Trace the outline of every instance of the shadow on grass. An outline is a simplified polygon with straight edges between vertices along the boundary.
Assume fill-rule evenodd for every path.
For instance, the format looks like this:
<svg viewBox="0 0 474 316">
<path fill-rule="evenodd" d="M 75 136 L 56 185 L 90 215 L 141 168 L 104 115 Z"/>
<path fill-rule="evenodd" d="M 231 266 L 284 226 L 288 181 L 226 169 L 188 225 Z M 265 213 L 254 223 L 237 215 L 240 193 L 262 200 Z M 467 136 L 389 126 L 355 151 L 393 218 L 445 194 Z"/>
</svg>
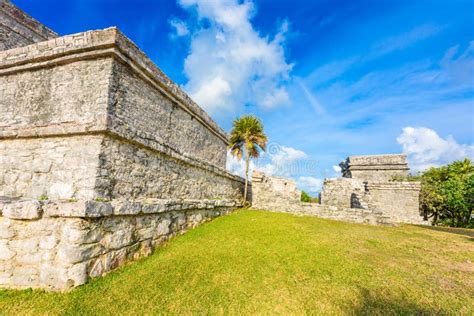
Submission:
<svg viewBox="0 0 474 316">
<path fill-rule="evenodd" d="M 364 288 L 360 289 L 361 300 L 357 305 L 351 308 L 348 312 L 353 315 L 431 315 L 446 314 L 442 310 L 438 310 L 425 306 L 421 306 L 418 304 L 405 299 L 391 297 L 383 294 L 376 294 Z"/>
<path fill-rule="evenodd" d="M 460 228 L 447 227 L 437 226 L 433 226 L 415 225 L 418 227 L 430 230 L 437 231 L 460 235 L 469 237 L 467 239 L 471 241 L 474 241 L 474 229 Z"/>
</svg>

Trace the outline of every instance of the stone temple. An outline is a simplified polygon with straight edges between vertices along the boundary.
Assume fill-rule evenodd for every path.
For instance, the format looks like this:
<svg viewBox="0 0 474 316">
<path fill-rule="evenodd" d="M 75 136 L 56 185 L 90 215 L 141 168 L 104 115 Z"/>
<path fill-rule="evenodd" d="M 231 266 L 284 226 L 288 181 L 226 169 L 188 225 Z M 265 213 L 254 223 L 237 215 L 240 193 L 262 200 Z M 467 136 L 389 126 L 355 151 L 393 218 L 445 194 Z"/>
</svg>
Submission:
<svg viewBox="0 0 474 316">
<path fill-rule="evenodd" d="M 89 278 L 100 276 L 128 261 L 149 255 L 154 248 L 170 238 L 214 217 L 228 213 L 241 206 L 244 180 L 225 171 L 228 136 L 214 121 L 173 82 L 134 44 L 116 28 L 60 36 L 23 12 L 8 0 L 0 1 L 0 288 L 40 288 L 63 291 L 85 283 Z M 253 203 L 256 208 L 291 211 L 338 219 L 372 223 L 415 222 L 419 184 L 388 181 L 389 175 L 406 175 L 406 162 L 403 157 L 391 156 L 389 158 L 349 157 L 344 170 L 345 178 L 327 181 L 321 194 L 322 206 L 300 204 L 298 192 L 289 180 L 276 179 L 254 174 Z"/>
<path fill-rule="evenodd" d="M 24 13 L 8 1 L 0 0 L 0 157 L 0 287 L 22 288 L 33 287 L 62 290 L 85 283 L 89 277 L 99 276 L 129 260 L 148 255 L 153 248 L 173 236 L 208 219 L 228 212 L 240 206 L 244 180 L 225 171 L 228 136 L 213 120 L 116 28 L 60 36 Z"/>
<path fill-rule="evenodd" d="M 293 180 L 269 177 L 257 171 L 253 173 L 252 189 L 253 197 L 252 208 L 309 215 L 332 219 L 361 223 L 392 225 L 400 223 L 427 224 L 419 209 L 419 199 L 420 183 L 405 181 L 409 170 L 405 154 L 400 154 L 389 155 L 352 156 L 340 164 L 342 170 L 343 178 L 325 179 L 323 188 L 320 194 L 320 203 L 300 203 L 300 194 Z"/>
</svg>

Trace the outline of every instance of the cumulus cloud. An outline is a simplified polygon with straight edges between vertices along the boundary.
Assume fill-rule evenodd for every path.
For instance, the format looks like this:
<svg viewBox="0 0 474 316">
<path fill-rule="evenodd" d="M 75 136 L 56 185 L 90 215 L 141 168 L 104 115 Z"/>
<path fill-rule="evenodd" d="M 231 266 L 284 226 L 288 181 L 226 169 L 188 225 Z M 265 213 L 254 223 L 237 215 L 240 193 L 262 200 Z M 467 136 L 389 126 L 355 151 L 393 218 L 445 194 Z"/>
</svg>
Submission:
<svg viewBox="0 0 474 316">
<path fill-rule="evenodd" d="M 259 160 L 251 161 L 249 165 L 249 176 L 254 170 L 258 170 L 270 176 L 289 178 L 294 178 L 299 188 L 311 193 L 316 193 L 322 188 L 323 180 L 310 176 L 296 176 L 299 174 L 307 174 L 312 171 L 312 164 L 307 162 L 311 162 L 307 154 L 303 151 L 287 146 L 273 146 L 271 144 L 268 151 Z M 229 172 L 244 177 L 245 175 L 245 160 L 238 160 L 228 151 L 226 167 Z"/>
<path fill-rule="evenodd" d="M 449 136 L 445 139 L 439 136 L 434 130 L 424 127 L 404 127 L 402 133 L 397 138 L 397 142 L 402 146 L 403 150 L 408 156 L 410 167 L 414 171 L 421 171 L 430 167 L 434 167 L 449 163 L 453 161 L 468 158 L 474 158 L 474 145 L 458 144 L 453 137 Z"/>
<path fill-rule="evenodd" d="M 334 172 L 339 173 L 341 172 L 341 167 L 336 165 L 333 165 L 332 167 L 334 171 Z"/>
<path fill-rule="evenodd" d="M 323 180 L 318 178 L 307 176 L 302 176 L 297 179 L 297 186 L 304 189 L 304 190 L 309 192 L 312 193 L 320 191 L 323 185 Z"/>
<path fill-rule="evenodd" d="M 288 28 L 288 23 L 284 22 L 273 38 L 261 36 L 252 26 L 251 19 L 255 10 L 252 2 L 248 1 L 240 2 L 236 0 L 211 1 L 203 0 L 180 0 L 179 4 L 184 8 L 197 14 L 197 23 L 196 30 L 192 35 L 190 52 L 185 61 L 185 73 L 189 80 L 184 87 L 195 101 L 211 114 L 224 113 L 234 113 L 240 106 L 251 104 L 266 108 L 272 108 L 289 102 L 289 96 L 285 87 L 292 65 L 286 62 L 284 52 L 285 33 Z"/>
<path fill-rule="evenodd" d="M 268 154 L 270 162 L 268 163 L 261 163 L 257 165 L 257 169 L 263 172 L 268 175 L 273 176 L 289 177 L 293 174 L 297 172 L 301 171 L 297 163 L 307 158 L 308 156 L 305 152 L 291 147 L 283 146 L 272 146 L 275 144 L 270 144 Z"/>
<path fill-rule="evenodd" d="M 188 35 L 190 33 L 187 25 L 185 22 L 179 19 L 175 18 L 174 18 L 170 20 L 169 23 L 174 30 L 175 33 L 172 35 L 180 37 Z"/>
<path fill-rule="evenodd" d="M 238 158 L 234 156 L 229 151 L 227 152 L 226 169 L 231 173 L 237 175 L 243 178 L 245 177 L 245 160 L 243 159 L 239 160 Z M 255 163 L 251 160 L 249 164 L 249 175 L 250 177 L 252 173 L 255 168 Z"/>
<path fill-rule="evenodd" d="M 305 152 L 291 147 L 283 146 L 276 146 L 274 150 L 270 150 L 264 154 L 261 159 L 255 161 L 251 161 L 249 167 L 249 174 L 256 169 L 263 172 L 267 175 L 272 176 L 290 177 L 296 172 L 301 171 L 297 164 L 308 157 Z M 243 159 L 239 160 L 228 152 L 226 166 L 227 170 L 234 174 L 241 176 L 245 176 L 245 163 Z M 269 146 L 270 149 L 273 147 Z"/>
</svg>

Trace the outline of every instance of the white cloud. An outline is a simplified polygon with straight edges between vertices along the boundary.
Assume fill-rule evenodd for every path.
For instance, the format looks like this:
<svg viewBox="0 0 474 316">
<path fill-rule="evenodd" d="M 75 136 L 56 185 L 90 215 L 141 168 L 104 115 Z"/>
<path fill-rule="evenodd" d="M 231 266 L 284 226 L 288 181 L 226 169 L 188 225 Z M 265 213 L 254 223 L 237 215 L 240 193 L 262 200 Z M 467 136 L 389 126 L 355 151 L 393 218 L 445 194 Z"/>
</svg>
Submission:
<svg viewBox="0 0 474 316">
<path fill-rule="evenodd" d="M 334 172 L 339 173 L 341 172 L 341 167 L 336 165 L 333 165 L 332 167 L 334 171 Z"/>
<path fill-rule="evenodd" d="M 232 155 L 229 150 L 229 152 L 227 152 L 226 169 L 231 173 L 239 176 L 243 178 L 245 177 L 245 160 L 243 159 L 240 160 L 236 157 Z M 249 164 L 249 177 L 251 177 L 252 173 L 255 168 L 255 163 L 251 160 Z"/>
<path fill-rule="evenodd" d="M 187 25 L 185 22 L 179 19 L 175 18 L 174 18 L 170 20 L 169 23 L 174 29 L 175 33 L 174 35 L 179 37 L 188 35 L 190 33 Z"/>
<path fill-rule="evenodd" d="M 307 154 L 303 151 L 290 147 L 284 146 L 280 146 L 282 147 L 278 147 L 278 149 L 275 153 L 271 154 L 271 160 L 273 164 L 279 165 L 283 165 L 291 163 L 302 159 L 307 158 Z"/>
<path fill-rule="evenodd" d="M 474 83 L 473 75 L 474 71 L 474 41 L 471 41 L 465 50 L 456 58 L 456 54 L 458 54 L 459 49 L 459 45 L 452 47 L 448 49 L 440 63 L 441 67 L 447 72 L 449 78 L 454 81 L 454 82 L 463 86 L 473 87 Z"/>
<path fill-rule="evenodd" d="M 396 36 L 388 38 L 373 47 L 372 54 L 376 57 L 398 50 L 403 49 L 412 45 L 415 43 L 435 35 L 441 31 L 442 27 L 426 24 L 417 27 L 403 34 Z"/>
<path fill-rule="evenodd" d="M 470 145 L 458 144 L 450 135 L 445 139 L 440 137 L 434 130 L 423 127 L 404 127 L 402 134 L 397 137 L 397 141 L 403 148 L 403 152 L 407 154 L 408 156 L 410 167 L 413 171 L 421 171 L 430 167 L 439 166 L 457 160 L 474 157 L 474 145 Z"/>
<path fill-rule="evenodd" d="M 192 35 L 190 52 L 185 61 L 185 73 L 189 80 L 184 87 L 195 101 L 211 114 L 233 113 L 240 107 L 246 104 L 252 104 L 265 108 L 270 108 L 289 103 L 289 97 L 285 87 L 292 66 L 286 62 L 284 52 L 285 33 L 288 27 L 288 23 L 284 22 L 277 33 L 273 38 L 261 36 L 252 26 L 251 19 L 254 12 L 253 2 L 247 1 L 240 3 L 235 0 L 210 1 L 204 0 L 180 0 L 179 4 L 186 9 L 196 11 L 198 18 L 198 25 Z"/>
<path fill-rule="evenodd" d="M 256 169 L 264 173 L 269 176 L 291 177 L 295 173 L 299 171 L 305 171 L 298 167 L 298 162 L 307 158 L 308 157 L 306 153 L 300 150 L 291 147 L 283 146 L 275 146 L 274 152 L 271 150 L 263 154 L 259 160 L 251 160 L 249 167 L 249 176 L 251 172 Z M 232 173 L 243 177 L 245 174 L 245 162 L 243 159 L 239 161 L 239 160 L 228 152 L 227 157 L 226 169 Z"/>
<path fill-rule="evenodd" d="M 249 176 L 251 176 L 253 170 L 259 170 L 268 176 L 272 176 L 296 179 L 297 187 L 311 193 L 315 193 L 321 190 L 324 181 L 321 179 L 309 176 L 303 176 L 295 177 L 295 175 L 299 173 L 306 174 L 313 170 L 306 170 L 307 167 L 312 165 L 303 163 L 308 159 L 308 155 L 303 151 L 287 146 L 276 146 L 272 148 L 270 144 L 268 152 L 263 155 L 259 160 L 251 160 L 249 167 Z M 230 173 L 243 177 L 245 176 L 245 160 L 239 160 L 228 151 L 227 157 L 226 168 Z"/>
<path fill-rule="evenodd" d="M 307 176 L 302 176 L 297 179 L 297 185 L 304 190 L 312 193 L 320 191 L 323 185 L 323 180 L 318 178 Z"/>
</svg>

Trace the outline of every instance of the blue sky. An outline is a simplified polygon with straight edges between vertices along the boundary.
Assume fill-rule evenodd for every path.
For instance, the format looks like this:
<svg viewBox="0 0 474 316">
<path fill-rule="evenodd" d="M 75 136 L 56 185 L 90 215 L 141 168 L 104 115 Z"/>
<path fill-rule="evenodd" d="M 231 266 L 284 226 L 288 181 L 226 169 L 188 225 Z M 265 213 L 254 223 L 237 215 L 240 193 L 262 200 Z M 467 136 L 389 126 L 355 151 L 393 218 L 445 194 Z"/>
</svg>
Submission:
<svg viewBox="0 0 474 316">
<path fill-rule="evenodd" d="M 116 25 L 131 39 L 172 79 L 185 89 L 228 132 L 233 118 L 244 113 L 252 113 L 262 118 L 270 141 L 269 152 L 253 166 L 275 176 L 293 177 L 301 188 L 314 193 L 319 190 L 323 178 L 337 176 L 337 163 L 349 155 L 407 152 L 412 170 L 418 170 L 474 155 L 474 1 L 304 1 L 298 0 L 248 1 L 160 0 L 117 1 L 89 0 L 66 1 L 38 0 L 15 0 L 15 4 L 60 34 L 67 34 Z M 229 157 L 228 168 L 241 174 L 243 165 Z"/>
</svg>

